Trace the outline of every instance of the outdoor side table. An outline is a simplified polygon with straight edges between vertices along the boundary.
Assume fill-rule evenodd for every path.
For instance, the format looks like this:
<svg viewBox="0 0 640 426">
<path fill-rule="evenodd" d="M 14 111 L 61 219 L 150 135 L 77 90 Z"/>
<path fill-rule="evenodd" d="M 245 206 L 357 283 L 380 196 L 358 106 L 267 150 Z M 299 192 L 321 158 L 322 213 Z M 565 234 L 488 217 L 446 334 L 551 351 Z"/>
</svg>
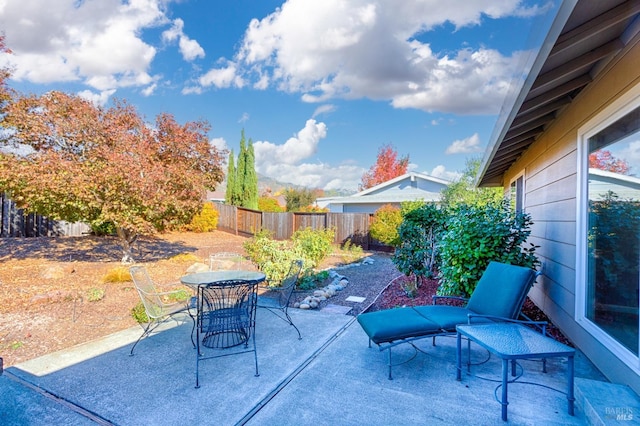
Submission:
<svg viewBox="0 0 640 426">
<path fill-rule="evenodd" d="M 568 413 L 574 416 L 574 363 L 575 349 L 554 340 L 522 325 L 511 323 L 492 323 L 490 324 L 464 325 L 457 325 L 457 381 L 461 380 L 462 359 L 461 342 L 461 337 L 464 336 L 499 357 L 502 361 L 502 420 L 507 422 L 508 390 L 508 361 L 514 362 L 518 359 L 539 358 L 543 359 L 557 357 L 568 357 L 567 386 Z M 511 375 L 516 375 L 514 370 Z"/>
</svg>

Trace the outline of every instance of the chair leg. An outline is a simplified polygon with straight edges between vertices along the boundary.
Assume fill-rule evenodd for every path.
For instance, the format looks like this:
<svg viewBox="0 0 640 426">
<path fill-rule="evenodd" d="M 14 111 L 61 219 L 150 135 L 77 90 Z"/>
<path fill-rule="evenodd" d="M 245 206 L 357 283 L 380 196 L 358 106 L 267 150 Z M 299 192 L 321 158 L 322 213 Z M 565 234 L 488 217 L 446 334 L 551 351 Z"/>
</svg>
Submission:
<svg viewBox="0 0 640 426">
<path fill-rule="evenodd" d="M 145 328 L 144 328 L 143 332 L 138 338 L 132 347 L 129 355 L 132 356 L 134 355 L 134 350 L 136 346 L 142 339 L 146 337 L 157 327 L 158 323 L 154 321 L 153 322 L 149 322 Z"/>
<path fill-rule="evenodd" d="M 299 330 L 290 317 L 287 310 L 285 310 L 284 313 L 290 325 L 293 326 L 298 334 L 298 340 L 300 340 L 302 339 L 301 334 Z"/>
</svg>

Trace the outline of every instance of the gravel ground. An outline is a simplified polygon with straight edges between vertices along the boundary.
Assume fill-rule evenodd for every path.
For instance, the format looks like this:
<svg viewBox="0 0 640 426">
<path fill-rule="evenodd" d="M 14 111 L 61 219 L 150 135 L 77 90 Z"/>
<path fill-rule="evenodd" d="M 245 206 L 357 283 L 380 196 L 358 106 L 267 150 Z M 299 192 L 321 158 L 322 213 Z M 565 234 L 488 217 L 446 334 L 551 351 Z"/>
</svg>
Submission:
<svg viewBox="0 0 640 426">
<path fill-rule="evenodd" d="M 383 253 L 370 254 L 369 258 L 373 260 L 372 264 L 357 263 L 346 266 L 338 266 L 331 269 L 349 280 L 348 286 L 329 299 L 320 303 L 319 309 L 323 309 L 330 304 L 351 307 L 349 314 L 354 316 L 367 309 L 376 299 L 392 280 L 401 275 L 402 275 L 391 261 L 391 256 Z M 297 291 L 294 295 L 295 301 L 301 301 L 307 296 L 313 294 L 313 289 L 309 291 Z M 362 303 L 346 301 L 349 296 L 364 297 L 365 299 Z"/>
</svg>

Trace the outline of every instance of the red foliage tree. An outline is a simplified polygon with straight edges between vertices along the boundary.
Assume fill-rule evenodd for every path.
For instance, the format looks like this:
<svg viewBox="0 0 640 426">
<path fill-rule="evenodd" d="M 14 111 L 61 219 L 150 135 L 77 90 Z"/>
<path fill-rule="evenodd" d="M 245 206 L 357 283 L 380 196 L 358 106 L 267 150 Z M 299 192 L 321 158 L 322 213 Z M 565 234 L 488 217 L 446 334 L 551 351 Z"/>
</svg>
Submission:
<svg viewBox="0 0 640 426">
<path fill-rule="evenodd" d="M 409 156 L 398 158 L 398 152 L 390 145 L 384 145 L 379 149 L 376 163 L 366 172 L 362 176 L 361 190 L 367 189 L 384 182 L 407 173 L 409 161 Z"/>
<path fill-rule="evenodd" d="M 593 168 L 620 174 L 628 174 L 629 170 L 629 165 L 626 160 L 620 159 L 613 156 L 609 150 L 599 150 L 589 154 L 589 168 Z"/>
<path fill-rule="evenodd" d="M 123 247 L 123 262 L 132 261 L 131 246 L 139 234 L 149 234 L 189 222 L 202 208 L 205 191 L 214 189 L 222 180 L 222 153 L 208 142 L 209 124 L 199 121 L 179 125 L 170 114 L 159 114 L 153 126 L 145 122 L 132 106 L 120 101 L 108 109 L 102 109 L 79 97 L 58 92 L 50 92 L 41 96 L 18 96 L 7 104 L 2 125 L 14 133 L 0 147 L 13 145 L 14 150 L 0 150 L 0 190 L 8 191 L 18 207 L 56 219 L 87 222 L 93 225 L 113 223 Z"/>
</svg>

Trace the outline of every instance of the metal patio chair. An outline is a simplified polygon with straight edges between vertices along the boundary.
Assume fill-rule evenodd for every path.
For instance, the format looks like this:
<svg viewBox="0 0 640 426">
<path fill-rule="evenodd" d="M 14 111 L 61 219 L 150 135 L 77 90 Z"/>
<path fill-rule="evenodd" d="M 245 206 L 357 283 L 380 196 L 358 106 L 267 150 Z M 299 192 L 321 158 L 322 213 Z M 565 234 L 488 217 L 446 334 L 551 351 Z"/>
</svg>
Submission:
<svg viewBox="0 0 640 426">
<path fill-rule="evenodd" d="M 263 308 L 268 310 L 281 319 L 293 326 L 298 334 L 298 338 L 301 339 L 301 334 L 299 330 L 292 320 L 288 312 L 289 304 L 298 279 L 302 269 L 303 264 L 303 260 L 296 260 L 291 265 L 288 273 L 278 287 L 267 287 L 265 292 L 258 297 L 258 308 Z"/>
<path fill-rule="evenodd" d="M 177 314 L 186 313 L 190 316 L 193 322 L 191 337 L 192 343 L 195 348 L 195 343 L 193 340 L 193 333 L 195 326 L 195 319 L 191 309 L 195 309 L 195 297 L 190 298 L 188 302 L 166 302 L 166 300 L 180 293 L 178 290 L 163 292 L 157 291 L 155 284 L 148 274 L 146 268 L 142 266 L 131 266 L 129 270 L 136 289 L 140 297 L 149 321 L 143 328 L 143 332 L 131 348 L 130 355 L 133 355 L 136 345 L 144 338 L 148 336 L 162 323 Z"/>
<path fill-rule="evenodd" d="M 228 280 L 199 286 L 197 300 L 196 343 L 196 388 L 199 388 L 199 363 L 204 360 L 214 358 L 251 352 L 254 352 L 255 370 L 255 377 L 259 376 L 257 354 L 255 339 L 255 317 L 258 281 L 248 280 Z M 242 346 L 239 350 L 234 348 L 238 346 Z"/>
</svg>

